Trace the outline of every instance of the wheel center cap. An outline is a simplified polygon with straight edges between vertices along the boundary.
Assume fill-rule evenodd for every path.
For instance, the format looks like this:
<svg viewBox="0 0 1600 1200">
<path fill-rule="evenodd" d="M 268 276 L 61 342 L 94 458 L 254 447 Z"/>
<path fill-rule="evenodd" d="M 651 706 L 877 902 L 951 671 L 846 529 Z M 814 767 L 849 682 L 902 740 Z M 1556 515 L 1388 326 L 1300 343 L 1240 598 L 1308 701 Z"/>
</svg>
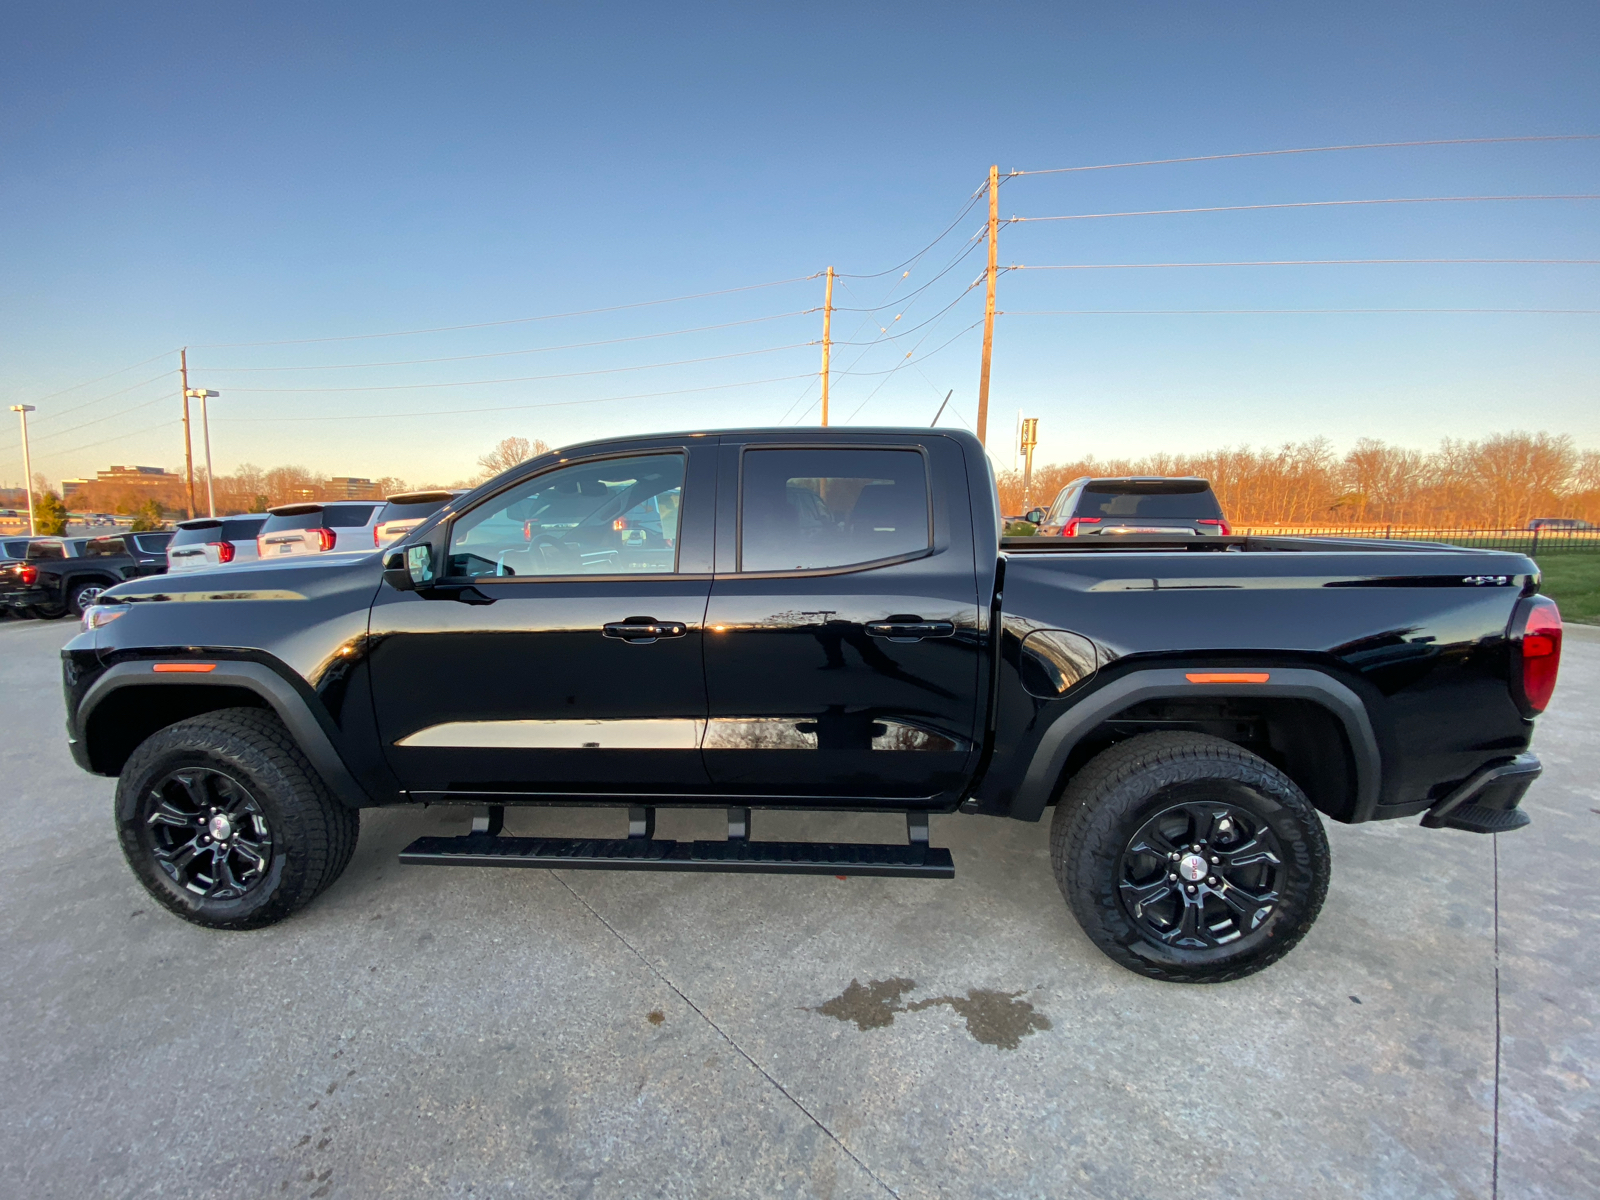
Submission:
<svg viewBox="0 0 1600 1200">
<path fill-rule="evenodd" d="M 211 836 L 215 841 L 220 842 L 226 841 L 231 835 L 233 831 L 229 818 L 224 814 L 219 813 L 211 817 L 208 823 L 208 829 Z"/>
<path fill-rule="evenodd" d="M 1178 872 L 1184 880 L 1192 883 L 1198 881 L 1206 875 L 1207 869 L 1206 859 L 1197 854 L 1187 854 L 1178 862 Z"/>
</svg>

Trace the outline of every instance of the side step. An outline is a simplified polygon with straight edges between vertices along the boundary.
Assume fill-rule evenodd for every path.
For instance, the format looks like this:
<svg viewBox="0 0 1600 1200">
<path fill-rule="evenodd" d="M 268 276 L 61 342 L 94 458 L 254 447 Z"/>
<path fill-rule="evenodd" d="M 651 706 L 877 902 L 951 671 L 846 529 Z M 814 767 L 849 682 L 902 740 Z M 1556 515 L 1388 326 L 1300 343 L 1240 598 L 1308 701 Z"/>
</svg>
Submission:
<svg viewBox="0 0 1600 1200">
<path fill-rule="evenodd" d="M 748 809 L 732 809 L 729 816 L 730 838 L 725 841 L 681 841 L 653 839 L 653 811 L 630 811 L 630 829 L 639 832 L 622 839 L 504 837 L 487 831 L 500 828 L 493 815 L 483 830 L 456 837 L 421 837 L 399 853 L 401 864 L 546 868 L 881 876 L 943 879 L 954 878 L 954 864 L 949 849 L 928 846 L 926 814 L 912 814 L 908 819 L 909 845 L 750 841 Z"/>
</svg>

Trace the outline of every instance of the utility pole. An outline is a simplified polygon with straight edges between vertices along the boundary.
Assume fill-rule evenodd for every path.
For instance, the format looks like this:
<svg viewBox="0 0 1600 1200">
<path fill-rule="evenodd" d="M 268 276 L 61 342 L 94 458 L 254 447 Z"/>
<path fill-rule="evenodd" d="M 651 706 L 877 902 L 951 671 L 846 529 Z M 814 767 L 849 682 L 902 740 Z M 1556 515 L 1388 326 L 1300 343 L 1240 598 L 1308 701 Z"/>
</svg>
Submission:
<svg viewBox="0 0 1600 1200">
<path fill-rule="evenodd" d="M 180 367 L 183 398 L 183 413 L 182 417 L 185 445 L 185 455 L 187 490 L 188 519 L 194 519 L 196 512 L 189 402 L 190 394 L 187 375 L 186 346 L 180 350 Z"/>
<path fill-rule="evenodd" d="M 1022 423 L 1020 442 L 1024 461 L 1023 496 L 1023 509 L 1028 512 L 1031 508 L 1031 480 L 1034 450 L 1036 445 L 1038 418 L 1026 418 Z"/>
<path fill-rule="evenodd" d="M 208 517 L 215 518 L 213 471 L 209 438 L 208 399 L 217 397 L 219 392 L 202 389 L 186 389 L 186 396 L 199 399 L 201 403 L 207 491 L 208 501 Z"/>
<path fill-rule="evenodd" d="M 835 272 L 833 266 L 828 266 L 826 274 L 825 297 L 822 348 L 821 383 L 821 425 L 825 428 L 829 423 L 830 358 L 831 346 L 831 320 L 833 288 Z"/>
<path fill-rule="evenodd" d="M 980 443 L 985 443 L 989 396 L 997 267 L 998 215 L 998 166 L 992 165 L 989 177 L 989 211 L 987 284 L 976 431 Z"/>
<path fill-rule="evenodd" d="M 10 410 L 18 413 L 21 421 L 21 432 L 24 457 L 25 481 L 29 520 L 30 536 L 37 536 L 37 522 L 33 497 L 31 463 L 27 427 L 26 413 L 37 410 L 35 405 L 12 405 Z"/>
</svg>

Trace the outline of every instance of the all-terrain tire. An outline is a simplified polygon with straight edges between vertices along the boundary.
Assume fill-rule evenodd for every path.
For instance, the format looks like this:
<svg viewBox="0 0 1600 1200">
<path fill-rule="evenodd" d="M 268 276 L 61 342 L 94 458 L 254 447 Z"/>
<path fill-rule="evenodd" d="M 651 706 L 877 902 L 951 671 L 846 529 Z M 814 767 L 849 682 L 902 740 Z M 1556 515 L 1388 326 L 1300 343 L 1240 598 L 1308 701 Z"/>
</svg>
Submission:
<svg viewBox="0 0 1600 1200">
<path fill-rule="evenodd" d="M 353 854 L 359 831 L 359 812 L 340 803 L 331 793 L 275 715 L 259 708 L 234 708 L 210 712 L 161 729 L 138 746 L 121 771 L 114 808 L 120 842 L 131 869 L 154 899 L 185 920 L 216 929 L 251 929 L 275 923 L 308 904 L 341 874 Z M 189 832 L 154 814 L 167 797 L 166 811 L 209 788 L 211 796 L 245 797 L 270 847 L 265 866 L 238 887 L 212 888 L 183 878 L 171 848 Z"/>
<path fill-rule="evenodd" d="M 1071 781 L 1057 805 L 1051 829 L 1051 858 L 1058 885 L 1087 936 L 1110 958 L 1132 971 L 1166 982 L 1207 983 L 1235 980 L 1263 969 L 1286 955 L 1310 929 L 1325 899 L 1331 858 L 1319 815 L 1296 783 L 1262 758 L 1218 737 L 1186 732 L 1157 732 L 1124 740 L 1091 760 Z M 1240 872 L 1271 880 L 1270 890 L 1229 893 L 1229 836 L 1242 852 L 1245 830 L 1268 852 L 1238 853 L 1237 861 L 1259 860 Z M 1186 934 L 1175 915 L 1162 934 L 1161 915 L 1184 913 L 1185 892 L 1198 896 L 1193 925 Z M 1207 813 L 1224 835 L 1192 858 L 1189 846 L 1205 843 L 1212 831 L 1199 828 Z M 1170 875 L 1161 859 L 1182 857 L 1190 869 L 1219 875 L 1180 876 L 1177 860 Z M 1188 828 L 1181 845 L 1160 831 Z M 1135 900 L 1158 892 L 1163 893 L 1147 910 Z M 1152 884 L 1135 876 L 1135 867 L 1150 866 Z M 1245 918 L 1234 910 L 1240 896 L 1250 896 Z M 1167 856 L 1139 854 L 1154 845 L 1172 850 Z M 1255 895 L 1276 897 L 1268 908 Z"/>
</svg>

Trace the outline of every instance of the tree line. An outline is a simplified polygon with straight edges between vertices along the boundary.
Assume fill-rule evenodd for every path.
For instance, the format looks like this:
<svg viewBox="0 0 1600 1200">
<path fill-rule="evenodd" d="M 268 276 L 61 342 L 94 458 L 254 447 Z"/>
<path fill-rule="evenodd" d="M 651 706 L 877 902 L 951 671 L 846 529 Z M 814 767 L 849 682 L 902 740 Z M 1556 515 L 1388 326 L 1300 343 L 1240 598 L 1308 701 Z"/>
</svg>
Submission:
<svg viewBox="0 0 1600 1200">
<path fill-rule="evenodd" d="M 1209 479 L 1229 520 L 1236 525 L 1470 527 L 1519 528 L 1535 517 L 1574 517 L 1600 525 L 1600 450 L 1579 450 L 1567 434 L 1508 432 L 1473 441 L 1444 439 L 1435 451 L 1417 451 L 1364 437 L 1341 456 L 1324 437 L 1262 449 L 1243 447 L 1188 454 L 1155 454 L 1137 459 L 1085 459 L 1034 467 L 1031 494 L 1024 502 L 1022 471 L 998 472 L 1002 512 L 1017 515 L 1034 506 L 1048 507 L 1063 486 L 1081 476 L 1192 475 Z"/>
</svg>

